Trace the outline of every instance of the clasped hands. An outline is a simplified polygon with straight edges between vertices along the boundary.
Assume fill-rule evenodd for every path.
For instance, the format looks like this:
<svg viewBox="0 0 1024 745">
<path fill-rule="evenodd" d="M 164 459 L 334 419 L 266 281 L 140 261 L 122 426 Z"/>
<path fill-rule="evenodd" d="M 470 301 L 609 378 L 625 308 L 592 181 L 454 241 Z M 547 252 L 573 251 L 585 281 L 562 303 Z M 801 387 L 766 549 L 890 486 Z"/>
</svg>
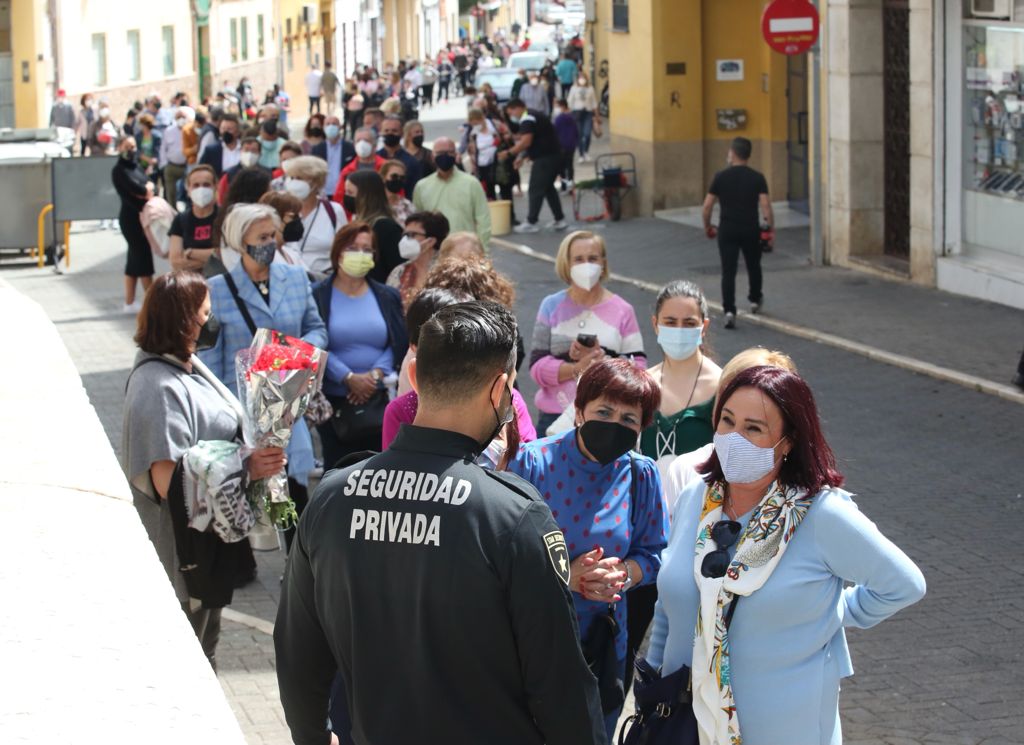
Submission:
<svg viewBox="0 0 1024 745">
<path fill-rule="evenodd" d="M 622 599 L 619 592 L 624 586 L 627 575 L 624 561 L 618 557 L 604 557 L 604 548 L 598 547 L 575 558 L 570 565 L 570 589 L 590 601 L 609 603 L 617 602 Z"/>
</svg>

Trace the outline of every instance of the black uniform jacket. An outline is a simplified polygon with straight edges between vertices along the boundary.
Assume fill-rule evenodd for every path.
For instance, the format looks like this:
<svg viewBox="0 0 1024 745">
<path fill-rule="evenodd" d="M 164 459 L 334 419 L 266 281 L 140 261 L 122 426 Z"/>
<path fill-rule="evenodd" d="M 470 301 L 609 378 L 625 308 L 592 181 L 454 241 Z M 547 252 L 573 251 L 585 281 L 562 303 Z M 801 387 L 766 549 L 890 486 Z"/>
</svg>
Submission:
<svg viewBox="0 0 1024 745">
<path fill-rule="evenodd" d="M 605 743 L 603 719 L 595 681 L 580 651 L 576 619 L 568 585 L 568 556 L 562 534 L 534 487 L 513 475 L 486 471 L 473 463 L 480 444 L 455 432 L 404 425 L 387 452 L 326 476 L 302 516 L 286 572 L 274 636 L 281 698 L 293 739 L 299 745 L 325 745 L 330 739 L 325 727 L 330 685 L 337 665 L 345 680 L 354 741 L 359 745 L 541 745 Z"/>
</svg>

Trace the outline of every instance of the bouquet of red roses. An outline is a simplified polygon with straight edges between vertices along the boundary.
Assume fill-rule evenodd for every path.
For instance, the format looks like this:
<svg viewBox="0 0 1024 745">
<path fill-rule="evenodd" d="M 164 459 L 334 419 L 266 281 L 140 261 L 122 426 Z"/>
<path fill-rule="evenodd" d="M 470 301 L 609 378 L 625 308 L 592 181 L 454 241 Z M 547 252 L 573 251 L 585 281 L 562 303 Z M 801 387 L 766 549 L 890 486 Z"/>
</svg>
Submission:
<svg viewBox="0 0 1024 745">
<path fill-rule="evenodd" d="M 262 328 L 257 331 L 249 348 L 239 352 L 236 357 L 237 389 L 244 413 L 244 442 L 255 448 L 276 447 L 287 448 L 294 424 L 302 417 L 308 407 L 310 399 L 320 388 L 326 367 L 327 353 L 302 340 L 271 330 Z M 265 515 L 276 529 L 286 529 L 297 520 L 294 502 L 290 499 L 286 471 L 254 483 L 248 493 L 258 516 Z"/>
</svg>

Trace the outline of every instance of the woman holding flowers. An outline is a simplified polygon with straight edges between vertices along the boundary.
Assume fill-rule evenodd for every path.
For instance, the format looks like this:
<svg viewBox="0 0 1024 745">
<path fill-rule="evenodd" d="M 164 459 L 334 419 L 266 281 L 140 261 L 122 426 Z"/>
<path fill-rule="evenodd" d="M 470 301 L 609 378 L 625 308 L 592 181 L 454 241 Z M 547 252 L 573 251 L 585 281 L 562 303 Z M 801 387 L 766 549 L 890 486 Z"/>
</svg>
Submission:
<svg viewBox="0 0 1024 745">
<path fill-rule="evenodd" d="M 158 277 L 148 291 L 138 318 L 135 339 L 139 349 L 126 389 L 122 448 L 123 468 L 129 481 L 135 506 L 179 599 L 212 665 L 219 634 L 221 609 L 191 604 L 177 557 L 167 496 L 175 469 L 186 452 L 200 441 L 237 441 L 240 430 L 238 403 L 194 353 L 216 343 L 220 326 L 211 309 L 211 297 L 201 275 L 188 271 L 178 271 Z M 280 471 L 286 461 L 281 448 L 267 448 L 255 451 L 248 460 L 248 476 L 258 480 Z M 229 586 L 234 582 L 235 565 L 220 567 Z M 231 545 L 247 552 L 247 541 Z"/>
<path fill-rule="evenodd" d="M 248 348 L 258 327 L 274 330 L 303 340 L 323 350 L 327 345 L 326 328 L 316 308 L 304 266 L 274 260 L 278 252 L 277 239 L 282 223 L 275 209 L 269 205 L 240 203 L 233 206 L 225 218 L 222 229 L 224 244 L 242 257 L 230 272 L 211 278 L 209 284 L 213 312 L 221 322 L 222 332 L 216 344 L 200 354 L 200 358 L 231 391 L 237 394 L 235 358 L 238 351 Z M 303 419 L 295 424 L 287 451 L 290 494 L 300 512 L 307 501 L 309 474 L 315 466 L 311 436 Z"/>
</svg>

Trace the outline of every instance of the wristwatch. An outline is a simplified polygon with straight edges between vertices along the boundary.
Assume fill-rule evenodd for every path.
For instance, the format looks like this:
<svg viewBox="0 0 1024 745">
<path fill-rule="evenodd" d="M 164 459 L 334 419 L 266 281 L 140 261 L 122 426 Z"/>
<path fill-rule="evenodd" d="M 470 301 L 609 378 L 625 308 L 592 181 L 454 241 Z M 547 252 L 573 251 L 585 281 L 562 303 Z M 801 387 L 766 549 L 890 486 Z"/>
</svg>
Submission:
<svg viewBox="0 0 1024 745">
<path fill-rule="evenodd" d="M 632 572 L 630 565 L 626 561 L 622 561 L 625 567 L 626 575 L 627 575 L 626 580 L 621 589 L 624 591 L 631 587 L 633 583 L 633 579 Z"/>
<path fill-rule="evenodd" d="M 379 383 L 383 376 L 380 370 L 376 368 L 369 371 L 370 376 L 375 383 Z"/>
</svg>

